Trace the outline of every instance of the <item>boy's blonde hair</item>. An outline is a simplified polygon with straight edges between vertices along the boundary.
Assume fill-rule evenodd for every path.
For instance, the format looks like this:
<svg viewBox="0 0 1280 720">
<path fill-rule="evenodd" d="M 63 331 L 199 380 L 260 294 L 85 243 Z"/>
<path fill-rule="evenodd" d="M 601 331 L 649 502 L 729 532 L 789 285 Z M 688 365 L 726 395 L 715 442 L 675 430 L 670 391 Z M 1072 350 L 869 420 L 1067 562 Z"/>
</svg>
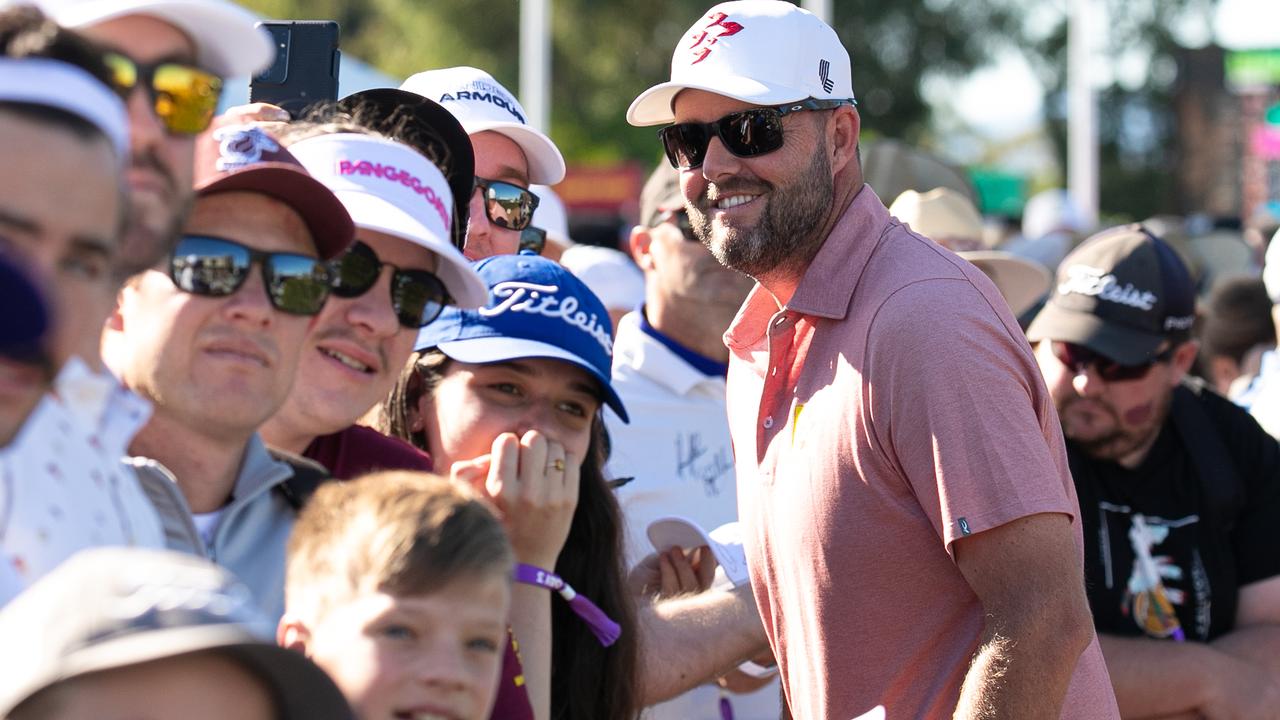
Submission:
<svg viewBox="0 0 1280 720">
<path fill-rule="evenodd" d="M 419 472 L 395 471 L 375 473 L 347 482 L 330 482 L 318 489 L 296 521 L 287 548 L 286 603 L 289 614 L 315 622 L 333 606 L 362 592 L 379 591 L 395 595 L 426 595 L 455 581 L 494 574 L 510 577 L 515 558 L 503 528 L 487 504 L 470 491 L 436 475 Z"/>
</svg>

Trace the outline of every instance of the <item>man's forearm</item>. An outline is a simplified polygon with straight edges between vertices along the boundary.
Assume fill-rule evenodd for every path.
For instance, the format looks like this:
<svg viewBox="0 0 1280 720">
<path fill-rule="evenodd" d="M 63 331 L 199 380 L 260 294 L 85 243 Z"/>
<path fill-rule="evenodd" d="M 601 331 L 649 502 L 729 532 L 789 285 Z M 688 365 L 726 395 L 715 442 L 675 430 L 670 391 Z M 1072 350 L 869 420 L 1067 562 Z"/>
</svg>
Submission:
<svg viewBox="0 0 1280 720">
<path fill-rule="evenodd" d="M 1180 643 L 1146 638 L 1098 635 L 1122 716 L 1126 718 L 1154 718 L 1196 711 L 1208 700 L 1210 669 L 1219 651 L 1206 644 L 1191 642 Z"/>
<path fill-rule="evenodd" d="M 1254 664 L 1280 676 L 1280 625 L 1270 624 L 1258 624 L 1237 629 L 1222 636 L 1213 641 L 1210 646 L 1217 650 Z"/>
<path fill-rule="evenodd" d="M 1087 633 L 1070 627 L 1045 628 L 1043 623 L 1021 626 L 991 626 L 989 619 L 989 627 L 967 673 L 955 715 L 955 720 L 993 720 L 1006 718 L 1058 720 L 1064 698 L 1079 657 L 1091 640 L 1092 630 L 1086 626 Z"/>
<path fill-rule="evenodd" d="M 744 586 L 729 592 L 709 592 L 641 605 L 638 614 L 641 648 L 641 684 L 643 705 L 649 705 L 669 699 L 711 680 L 767 648 L 767 639 L 749 588 Z"/>
</svg>

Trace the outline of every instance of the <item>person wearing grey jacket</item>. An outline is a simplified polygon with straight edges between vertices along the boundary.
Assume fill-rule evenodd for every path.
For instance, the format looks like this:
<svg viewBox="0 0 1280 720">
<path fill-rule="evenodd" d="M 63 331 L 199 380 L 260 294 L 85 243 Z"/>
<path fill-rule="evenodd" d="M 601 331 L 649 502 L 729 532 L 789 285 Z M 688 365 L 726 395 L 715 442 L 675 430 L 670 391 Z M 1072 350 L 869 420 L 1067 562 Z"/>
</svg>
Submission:
<svg viewBox="0 0 1280 720">
<path fill-rule="evenodd" d="M 154 403 L 155 412 L 128 448 L 149 498 L 162 516 L 168 547 L 202 555 L 233 571 L 249 588 L 270 618 L 282 614 L 284 549 L 300 500 L 290 483 L 311 471 L 298 460 L 280 461 L 268 451 L 256 432 L 287 398 L 307 334 L 331 287 L 325 262 L 348 246 L 355 232 L 349 216 L 337 198 L 258 125 L 218 124 L 196 142 L 195 204 L 176 246 L 165 263 L 131 278 L 122 290 L 104 336 L 104 360 L 129 388 Z"/>
</svg>

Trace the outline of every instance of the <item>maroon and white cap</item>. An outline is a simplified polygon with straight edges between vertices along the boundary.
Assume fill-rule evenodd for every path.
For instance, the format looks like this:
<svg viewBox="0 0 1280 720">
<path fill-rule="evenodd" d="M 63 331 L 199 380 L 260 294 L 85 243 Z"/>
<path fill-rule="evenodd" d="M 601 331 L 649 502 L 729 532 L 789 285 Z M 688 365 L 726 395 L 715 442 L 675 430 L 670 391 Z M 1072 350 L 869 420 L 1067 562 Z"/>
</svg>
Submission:
<svg viewBox="0 0 1280 720">
<path fill-rule="evenodd" d="M 194 188 L 198 198 L 220 193 L 238 191 L 259 193 L 283 202 L 300 215 L 310 231 L 319 257 L 326 260 L 339 255 L 354 239 L 354 224 L 345 207 L 325 185 L 311 176 L 300 162 L 260 126 L 252 124 L 220 126 L 216 125 L 198 137 L 195 153 Z"/>
<path fill-rule="evenodd" d="M 815 15 L 791 3 L 774 0 L 737 0 L 713 6 L 688 29 L 676 46 L 671 63 L 671 79 L 642 92 L 627 110 L 627 122 L 638 127 L 674 122 L 673 101 L 680 90 L 699 89 L 761 106 L 780 105 L 810 98 L 853 100 L 850 57 L 833 29 Z"/>
</svg>

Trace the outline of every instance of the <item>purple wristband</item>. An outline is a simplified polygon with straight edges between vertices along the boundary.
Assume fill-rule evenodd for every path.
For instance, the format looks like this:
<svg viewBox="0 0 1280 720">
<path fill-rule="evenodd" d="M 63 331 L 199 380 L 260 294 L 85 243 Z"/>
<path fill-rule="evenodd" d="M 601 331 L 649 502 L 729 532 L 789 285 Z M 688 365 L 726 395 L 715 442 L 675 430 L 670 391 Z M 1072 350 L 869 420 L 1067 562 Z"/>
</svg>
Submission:
<svg viewBox="0 0 1280 720">
<path fill-rule="evenodd" d="M 556 592 L 569 603 L 570 608 L 587 624 L 603 646 L 609 647 L 621 636 L 621 628 L 591 601 L 578 593 L 561 578 L 551 571 L 518 562 L 515 567 L 514 578 L 517 582 L 538 586 Z"/>
</svg>

